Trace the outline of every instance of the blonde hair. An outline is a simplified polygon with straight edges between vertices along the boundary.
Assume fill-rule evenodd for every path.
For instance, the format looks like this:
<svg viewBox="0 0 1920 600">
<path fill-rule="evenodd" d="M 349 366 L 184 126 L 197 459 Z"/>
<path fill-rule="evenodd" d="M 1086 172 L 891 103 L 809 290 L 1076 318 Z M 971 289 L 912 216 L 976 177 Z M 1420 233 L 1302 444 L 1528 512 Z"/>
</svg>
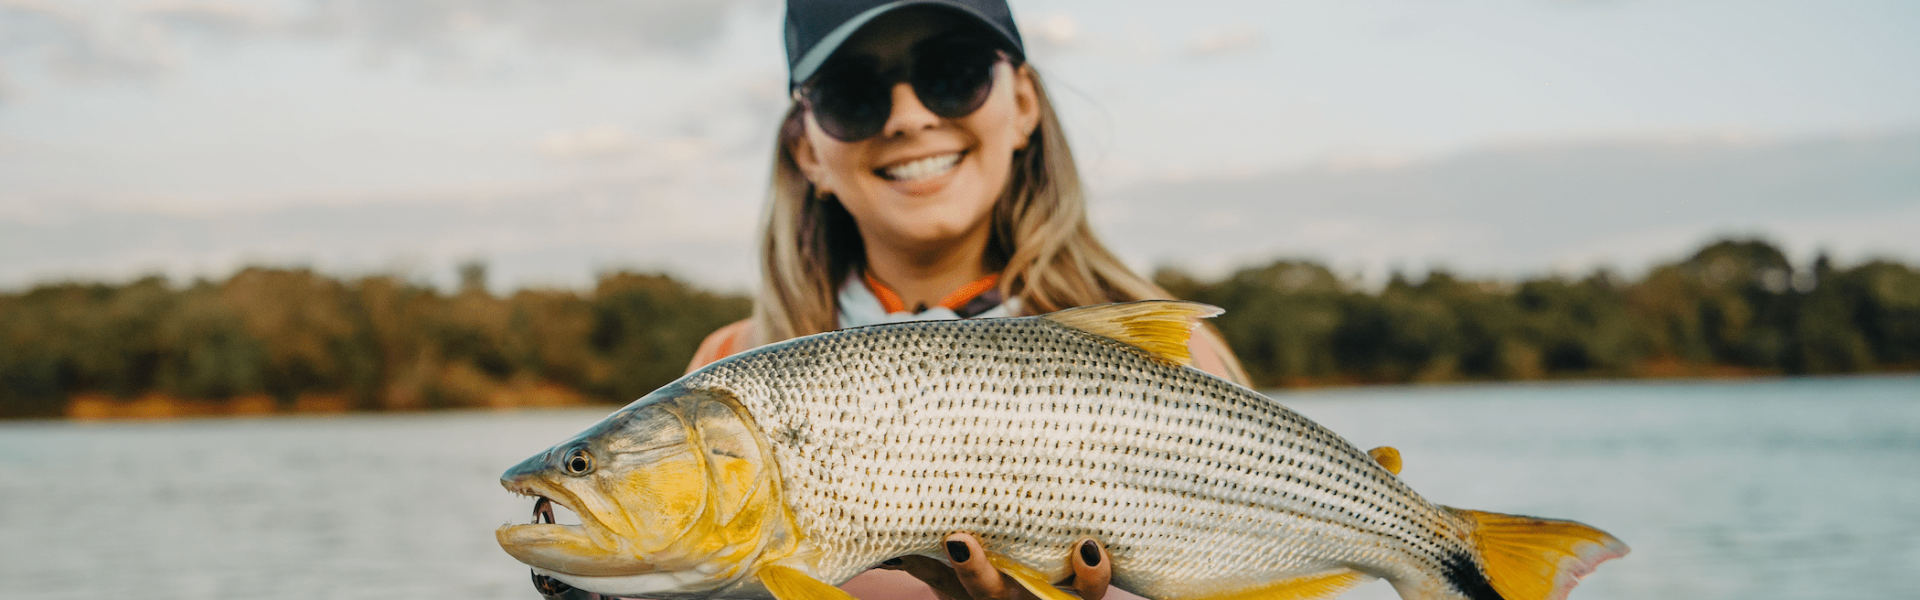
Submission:
<svg viewBox="0 0 1920 600">
<path fill-rule="evenodd" d="M 1022 308 L 1034 315 L 1075 306 L 1168 297 L 1168 292 L 1130 270 L 1095 237 L 1088 223 L 1081 182 L 1061 125 L 1038 73 L 1025 66 L 1033 80 L 1040 118 L 1026 148 L 1015 153 L 1009 180 L 992 214 L 992 232 L 985 259 L 988 268 L 1002 272 L 998 285 L 1003 297 L 1020 299 Z M 788 111 L 777 138 L 769 208 L 764 216 L 761 241 L 762 283 L 754 302 L 752 321 L 756 343 L 762 344 L 837 329 L 837 287 L 864 261 L 864 248 L 853 218 L 832 195 L 819 195 L 796 163 L 792 148 L 804 133 L 804 107 L 795 103 Z M 1240 372 L 1239 364 L 1211 330 L 1208 341 L 1233 372 Z"/>
</svg>

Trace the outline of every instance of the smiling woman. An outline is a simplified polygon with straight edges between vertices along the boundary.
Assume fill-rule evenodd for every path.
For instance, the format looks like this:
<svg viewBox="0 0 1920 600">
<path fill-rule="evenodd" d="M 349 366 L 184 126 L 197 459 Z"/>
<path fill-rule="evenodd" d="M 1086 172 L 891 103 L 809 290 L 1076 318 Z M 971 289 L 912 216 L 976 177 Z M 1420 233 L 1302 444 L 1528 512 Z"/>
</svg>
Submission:
<svg viewBox="0 0 1920 600">
<path fill-rule="evenodd" d="M 761 238 L 762 279 L 751 318 L 718 330 L 701 345 L 689 371 L 754 346 L 849 327 L 906 321 L 1031 315 L 1090 304 L 1172 297 L 1122 264 L 1091 232 L 1075 162 L 1040 76 L 1025 59 L 1024 46 L 1008 7 L 999 0 L 867 1 L 789 0 L 785 31 L 793 102 L 778 134 L 770 200 Z M 1026 593 L 978 558 L 987 555 L 972 534 L 956 532 L 945 539 L 948 562 L 907 555 L 886 564 L 920 579 L 943 599 L 1020 597 Z M 1109 564 L 1097 540 L 1084 540 L 1065 561 L 1076 567 L 1074 584 L 1084 597 L 1104 596 Z M 1195 366 L 1240 384 L 1248 379 L 1217 333 L 1203 328 L 1190 341 Z M 928 590 L 877 571 L 848 582 L 848 589 L 867 597 L 926 597 Z"/>
<path fill-rule="evenodd" d="M 770 201 L 760 240 L 762 279 L 752 318 L 719 330 L 704 343 L 691 368 L 757 345 L 852 326 L 913 320 L 1034 314 L 1098 303 L 1172 297 L 1124 265 L 1092 234 L 1075 162 L 1039 74 L 1026 60 L 1022 40 L 1004 1 L 828 2 L 793 0 L 787 8 L 787 45 L 793 101 L 778 135 Z M 1247 379 L 1216 333 L 1204 328 L 1192 342 L 1197 367 L 1238 382 Z"/>
</svg>

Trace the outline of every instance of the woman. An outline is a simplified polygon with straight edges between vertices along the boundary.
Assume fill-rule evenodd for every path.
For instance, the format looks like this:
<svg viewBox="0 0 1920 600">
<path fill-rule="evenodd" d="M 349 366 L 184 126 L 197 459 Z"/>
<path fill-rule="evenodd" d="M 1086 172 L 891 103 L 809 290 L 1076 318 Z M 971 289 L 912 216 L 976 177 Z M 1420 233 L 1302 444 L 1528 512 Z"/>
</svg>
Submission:
<svg viewBox="0 0 1920 600">
<path fill-rule="evenodd" d="M 1037 72 L 1024 61 L 1023 45 L 1004 0 L 880 1 L 789 0 L 786 40 L 794 101 L 781 128 L 761 246 L 763 277 L 752 317 L 718 330 L 702 343 L 689 370 L 750 347 L 839 328 L 911 320 L 1032 315 L 1075 306 L 1171 296 L 1124 266 L 1091 233 L 1072 156 Z M 946 544 L 955 568 L 921 557 L 907 557 L 891 566 L 921 579 L 943 597 L 1003 599 L 1027 594 L 986 566 L 976 538 L 956 532 Z M 1196 367 L 1243 384 L 1248 380 L 1217 333 L 1202 327 L 1191 342 Z M 1074 586 L 1087 598 L 1105 594 L 1108 563 L 1096 540 L 1086 540 L 1069 559 L 1075 570 Z M 861 596 L 901 596 L 898 582 L 870 572 L 845 586 Z"/>
</svg>

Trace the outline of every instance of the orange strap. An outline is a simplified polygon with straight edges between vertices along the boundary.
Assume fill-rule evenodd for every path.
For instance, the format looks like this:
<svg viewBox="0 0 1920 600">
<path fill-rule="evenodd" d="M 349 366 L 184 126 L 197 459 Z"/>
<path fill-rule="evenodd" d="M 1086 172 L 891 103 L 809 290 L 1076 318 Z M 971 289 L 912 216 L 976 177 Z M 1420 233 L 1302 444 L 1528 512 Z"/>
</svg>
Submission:
<svg viewBox="0 0 1920 600">
<path fill-rule="evenodd" d="M 937 305 L 957 312 L 973 299 L 996 285 L 1000 276 L 997 272 L 976 280 L 956 290 L 940 301 Z M 862 278 L 864 282 L 879 301 L 886 312 L 891 313 L 909 312 L 899 295 L 868 273 L 863 273 Z"/>
</svg>

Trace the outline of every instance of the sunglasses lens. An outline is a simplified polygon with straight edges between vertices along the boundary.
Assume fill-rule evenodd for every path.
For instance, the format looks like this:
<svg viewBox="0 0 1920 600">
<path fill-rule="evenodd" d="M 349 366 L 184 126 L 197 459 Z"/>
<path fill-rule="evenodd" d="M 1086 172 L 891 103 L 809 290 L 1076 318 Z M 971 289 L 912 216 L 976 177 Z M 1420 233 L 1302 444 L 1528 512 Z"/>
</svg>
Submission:
<svg viewBox="0 0 1920 600">
<path fill-rule="evenodd" d="M 971 114 L 982 106 L 990 93 L 994 68 L 999 60 L 999 54 L 992 46 L 975 41 L 963 40 L 933 41 L 916 48 L 915 67 L 910 81 L 919 100 L 932 112 L 946 118 L 958 118 Z"/>
<path fill-rule="evenodd" d="M 856 60 L 843 60 L 824 69 L 806 93 L 806 100 L 817 122 L 827 134 L 844 141 L 855 141 L 872 136 L 883 128 L 891 110 L 890 84 L 879 77 L 872 61 Z"/>
<path fill-rule="evenodd" d="M 821 128 L 834 138 L 849 142 L 862 140 L 881 132 L 891 115 L 892 88 L 898 77 L 880 74 L 878 59 L 856 56 L 831 60 L 805 89 L 804 98 Z M 990 94 L 995 67 L 1002 56 L 992 44 L 965 38 L 927 40 L 915 46 L 908 81 L 922 104 L 933 113 L 945 118 L 964 117 L 979 109 Z"/>
</svg>

